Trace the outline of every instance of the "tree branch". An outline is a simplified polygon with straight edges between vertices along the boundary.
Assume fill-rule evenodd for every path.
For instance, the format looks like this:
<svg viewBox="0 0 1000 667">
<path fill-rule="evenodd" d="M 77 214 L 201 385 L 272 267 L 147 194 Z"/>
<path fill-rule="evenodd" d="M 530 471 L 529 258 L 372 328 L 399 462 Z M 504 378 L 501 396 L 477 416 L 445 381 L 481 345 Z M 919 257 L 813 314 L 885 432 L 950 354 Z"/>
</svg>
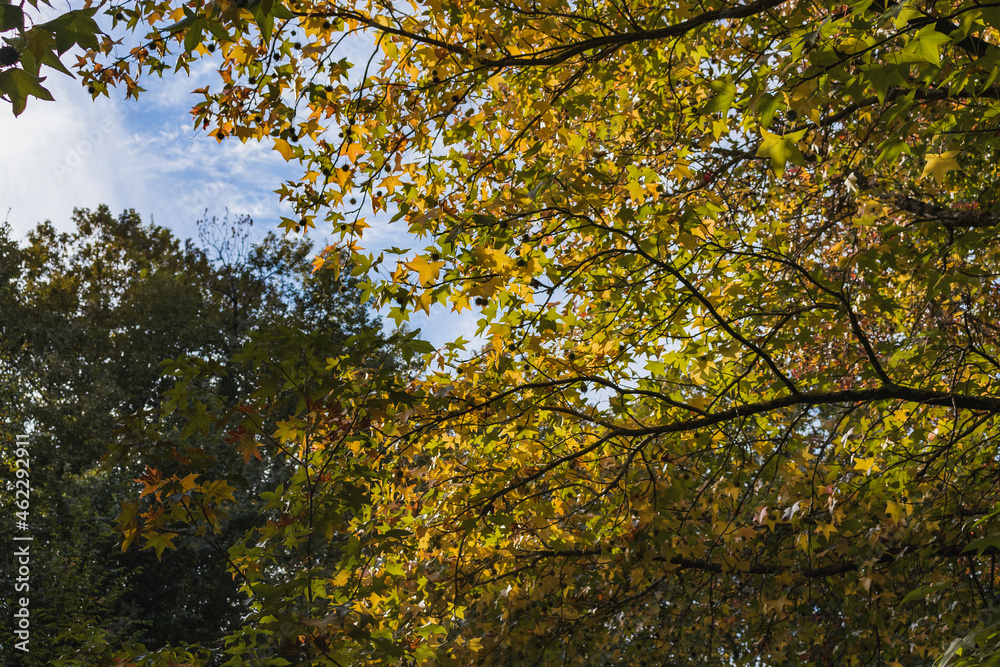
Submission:
<svg viewBox="0 0 1000 667">
<path fill-rule="evenodd" d="M 939 222 L 949 228 L 990 228 L 1000 224 L 1000 214 L 981 211 L 961 211 L 916 199 L 902 196 L 894 198 L 892 202 L 901 210 L 915 215 L 918 219 Z"/>
<path fill-rule="evenodd" d="M 784 408 L 805 405 L 825 405 L 841 403 L 866 403 L 891 400 L 897 400 L 995 413 L 1000 413 L 1000 398 L 948 393 L 889 384 L 875 389 L 849 390 L 829 392 L 811 392 L 792 394 L 769 400 L 733 408 L 702 417 L 670 423 L 636 428 L 617 427 L 611 435 L 635 436 L 692 431 L 732 420 L 761 414 Z"/>
<path fill-rule="evenodd" d="M 683 569 L 692 569 L 714 573 L 766 575 L 788 572 L 796 573 L 807 578 L 823 578 L 860 570 L 863 565 L 853 561 L 843 561 L 822 566 L 796 570 L 790 566 L 752 564 L 744 568 L 727 566 L 705 559 L 697 559 L 680 556 L 667 557 L 653 557 L 653 561 L 675 565 Z M 607 549 L 536 550 L 516 554 L 520 558 L 582 558 L 606 555 Z M 980 553 L 968 549 L 968 545 L 943 546 L 933 550 L 930 555 L 942 558 L 956 558 L 977 555 L 993 555 L 1000 554 L 1000 549 L 991 546 L 986 548 Z M 891 549 L 881 554 L 874 562 L 881 564 L 890 564 L 905 552 L 913 552 L 925 549 L 923 545 L 909 545 Z"/>
</svg>

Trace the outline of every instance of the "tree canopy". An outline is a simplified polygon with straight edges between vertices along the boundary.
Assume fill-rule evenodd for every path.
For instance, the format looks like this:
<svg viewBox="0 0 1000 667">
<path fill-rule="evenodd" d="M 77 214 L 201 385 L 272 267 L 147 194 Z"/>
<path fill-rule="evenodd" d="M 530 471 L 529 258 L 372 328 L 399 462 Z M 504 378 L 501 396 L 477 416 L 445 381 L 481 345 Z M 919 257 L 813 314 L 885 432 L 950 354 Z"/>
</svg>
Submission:
<svg viewBox="0 0 1000 667">
<path fill-rule="evenodd" d="M 134 492 L 135 465 L 159 465 L 156 452 L 126 465 L 98 465 L 122 420 L 151 411 L 172 382 L 161 377 L 161 362 L 187 355 L 219 366 L 220 374 L 195 385 L 198 402 L 212 411 L 236 402 L 258 384 L 251 366 L 233 361 L 232 354 L 260 339 L 308 327 L 310 343 L 339 353 L 363 351 L 347 339 L 364 331 L 378 345 L 380 325 L 359 301 L 358 280 L 311 274 L 309 242 L 279 238 L 272 232 L 252 239 L 252 221 L 244 218 L 199 221 L 199 242 L 181 242 L 167 229 L 143 222 L 132 210 L 115 217 L 103 206 L 95 211 L 76 210 L 72 232 L 57 233 L 51 223 L 40 224 L 19 244 L 0 226 L 0 389 L 3 393 L 3 439 L 12 442 L 17 434 L 29 433 L 31 470 L 30 511 L 19 507 L 39 545 L 31 560 L 31 627 L 35 638 L 28 655 L 19 655 L 9 641 L 0 642 L 0 663 L 47 666 L 75 642 L 66 630 L 87 627 L 103 630 L 110 641 L 134 640 L 154 648 L 177 642 L 216 641 L 239 623 L 246 602 L 210 543 L 191 540 L 166 556 L 136 549 L 122 553 L 113 521 Z M 232 448 L 187 436 L 185 445 L 203 444 L 218 473 L 233 479 L 245 508 L 222 526 L 221 539 L 234 540 L 244 533 L 253 515 L 249 500 L 284 478 L 281 466 L 251 466 Z M 4 482 L 14 479 L 14 447 L 0 457 Z M 18 593 L 9 587 L 0 598 L 0 608 L 13 612 Z M 11 550 L 0 561 L 5 580 L 17 567 Z M 15 491 L 5 483 L 0 491 L 3 507 L 13 507 Z M 183 424 L 164 424 L 164 435 L 179 435 Z M 11 540 L 11 521 L 0 528 L 4 539 Z M 268 348 L 260 344 L 257 354 L 267 359 Z"/>
<path fill-rule="evenodd" d="M 119 54 L 114 36 L 100 35 L 78 61 L 83 82 L 97 96 L 117 87 L 140 96 L 142 77 L 186 68 L 201 57 L 218 64 L 219 82 L 196 92 L 195 122 L 220 140 L 262 140 L 304 167 L 302 177 L 278 189 L 297 212 L 282 224 L 287 231 L 332 224 L 375 300 L 400 320 L 436 305 L 480 312 L 481 349 L 466 351 L 460 342 L 423 355 L 427 367 L 415 381 L 289 353 L 285 375 L 301 395 L 294 405 L 268 399 L 280 385 L 262 386 L 232 441 L 252 454 L 296 462 L 297 476 L 269 494 L 255 530 L 230 549 L 230 564 L 256 612 L 228 644 L 229 663 L 357 664 L 405 659 L 424 663 L 737 664 L 959 664 L 995 647 L 997 521 L 998 235 L 997 141 L 1000 134 L 1000 5 L 980 2 L 695 2 L 518 0 L 143 2 L 90 6 L 146 42 Z M 228 501 L 224 484 L 194 464 L 168 474 L 151 471 L 124 527 L 126 538 L 168 546 L 179 524 L 208 533 Z M 403 224 L 425 247 L 374 256 L 363 251 L 366 210 Z M 354 38 L 374 44 L 371 58 L 352 69 L 340 50 Z M 164 408 L 185 411 L 179 382 Z M 192 423 L 211 432 L 213 420 L 191 413 Z M 42 39 L 39 25 L 13 41 Z M 9 82 L 0 85 L 19 110 Z"/>
</svg>

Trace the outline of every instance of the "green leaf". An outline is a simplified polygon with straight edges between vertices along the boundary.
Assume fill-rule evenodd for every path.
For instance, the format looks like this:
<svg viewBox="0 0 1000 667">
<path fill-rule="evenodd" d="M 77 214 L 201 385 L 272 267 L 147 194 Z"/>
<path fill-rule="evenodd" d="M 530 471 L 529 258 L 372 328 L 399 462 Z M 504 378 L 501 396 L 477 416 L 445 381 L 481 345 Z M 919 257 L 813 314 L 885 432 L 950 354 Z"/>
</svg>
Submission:
<svg viewBox="0 0 1000 667">
<path fill-rule="evenodd" d="M 38 31 L 32 31 L 29 39 L 20 40 L 22 44 L 21 57 L 21 64 L 23 69 L 31 74 L 38 75 L 42 65 L 49 66 L 72 78 L 76 78 L 63 64 L 53 49 L 55 43 L 53 36 L 49 33 Z"/>
<path fill-rule="evenodd" d="M 891 165 L 896 162 L 900 154 L 904 152 L 909 153 L 910 149 L 908 145 L 903 140 L 898 137 L 890 137 L 884 141 L 878 146 L 880 153 L 875 162 L 877 164 L 885 163 Z"/>
<path fill-rule="evenodd" d="M 785 135 L 779 135 L 771 133 L 766 130 L 762 130 L 762 142 L 757 151 L 757 157 L 769 157 L 771 168 L 779 179 L 783 174 L 785 166 L 788 162 L 801 166 L 805 164 L 804 159 L 796 144 L 804 137 L 806 130 L 802 130 Z"/>
<path fill-rule="evenodd" d="M 192 52 L 201 44 L 203 31 L 206 26 L 206 20 L 202 18 L 197 18 L 188 29 L 183 42 L 185 51 Z"/>
<path fill-rule="evenodd" d="M 950 42 L 950 37 L 937 31 L 934 26 L 930 25 L 920 30 L 906 46 L 900 54 L 901 60 L 905 62 L 928 62 L 940 67 L 940 49 L 942 45 Z"/>
<path fill-rule="evenodd" d="M 45 51 L 42 55 L 41 64 L 46 65 L 72 78 L 76 78 L 74 74 L 68 70 L 55 53 L 51 51 Z"/>
<path fill-rule="evenodd" d="M 221 42 L 229 41 L 230 35 L 223 24 L 216 20 L 207 20 L 206 25 L 209 31 L 215 39 Z"/>
<path fill-rule="evenodd" d="M 173 544 L 173 540 L 176 536 L 173 534 L 158 533 L 144 536 L 146 541 L 143 550 L 154 549 L 156 554 L 159 561 L 163 551 L 168 548 L 172 549 L 176 548 Z"/>
<path fill-rule="evenodd" d="M 735 97 L 736 91 L 735 85 L 730 82 L 715 81 L 708 84 L 717 94 L 702 108 L 702 113 L 706 114 L 720 112 L 725 115 L 731 107 Z"/>
<path fill-rule="evenodd" d="M 755 111 L 760 117 L 760 124 L 765 128 L 770 126 L 774 116 L 780 105 L 781 101 L 775 96 L 770 93 L 763 93 L 758 100 L 756 106 Z"/>
<path fill-rule="evenodd" d="M 927 586 L 920 587 L 910 592 L 900 601 L 900 605 L 906 604 L 913 601 L 922 600 L 930 593 L 948 586 L 952 582 L 939 582 L 939 583 Z"/>
<path fill-rule="evenodd" d="M 46 23 L 36 26 L 35 30 L 46 31 L 53 34 L 58 54 L 64 53 L 74 46 L 78 45 L 85 49 L 97 49 L 99 45 L 97 36 L 103 32 L 93 18 L 97 8 L 90 9 L 72 10 Z"/>
<path fill-rule="evenodd" d="M 878 96 L 880 103 L 884 103 L 889 91 L 895 87 L 900 86 L 905 86 L 907 82 L 904 73 L 908 68 L 908 65 L 885 64 L 877 64 L 870 67 L 865 70 L 865 77 Z"/>
<path fill-rule="evenodd" d="M 290 20 L 294 18 L 294 14 L 279 0 L 274 0 L 273 3 L 272 13 L 275 18 L 286 20 Z"/>
<path fill-rule="evenodd" d="M 983 19 L 989 26 L 995 29 L 1000 29 L 1000 6 L 992 5 L 990 6 L 982 7 L 980 11 Z"/>
<path fill-rule="evenodd" d="M 0 31 L 19 30 L 23 30 L 24 26 L 24 15 L 21 6 L 10 4 L 0 4 Z"/>
<path fill-rule="evenodd" d="M 980 556 L 989 549 L 992 553 L 1000 549 L 1000 534 L 996 534 L 977 539 L 970 542 L 963 548 L 962 553 L 970 553 L 974 551 Z"/>
<path fill-rule="evenodd" d="M 254 9 L 253 14 L 257 24 L 261 32 L 262 38 L 265 44 L 270 43 L 271 37 L 273 30 L 274 18 L 272 14 L 268 12 L 271 5 L 270 1 L 267 4 L 267 8 L 263 2 Z"/>
<path fill-rule="evenodd" d="M 50 101 L 54 100 L 51 93 L 40 84 L 45 78 L 34 75 L 21 69 L 13 68 L 0 72 L 0 92 L 8 97 L 12 103 L 14 115 L 20 115 L 25 109 L 27 98 L 31 96 Z"/>
<path fill-rule="evenodd" d="M 176 34 L 187 28 L 195 22 L 199 17 L 195 15 L 187 16 L 173 24 L 164 28 L 159 29 L 159 34 L 170 35 Z"/>
</svg>

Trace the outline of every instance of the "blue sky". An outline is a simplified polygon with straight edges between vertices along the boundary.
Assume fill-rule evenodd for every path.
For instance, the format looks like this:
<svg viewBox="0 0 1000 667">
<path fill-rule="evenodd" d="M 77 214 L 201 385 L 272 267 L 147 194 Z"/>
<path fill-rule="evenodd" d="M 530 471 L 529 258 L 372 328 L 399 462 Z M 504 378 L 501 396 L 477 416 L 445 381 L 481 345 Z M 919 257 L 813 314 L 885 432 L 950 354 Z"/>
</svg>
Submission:
<svg viewBox="0 0 1000 667">
<path fill-rule="evenodd" d="M 29 99 L 27 110 L 15 119 L 6 104 L 0 111 L 0 130 L 7 159 L 0 162 L 0 218 L 8 221 L 18 239 L 42 220 L 50 220 L 57 229 L 69 229 L 73 207 L 94 208 L 103 202 L 115 213 L 131 207 L 145 219 L 170 228 L 181 238 L 196 237 L 195 221 L 206 215 L 251 215 L 261 233 L 276 228 L 280 217 L 291 213 L 274 192 L 285 179 L 295 178 L 301 171 L 297 163 L 287 163 L 267 144 L 218 141 L 195 129 L 189 111 L 196 99 L 190 91 L 218 80 L 209 62 L 192 69 L 191 78 L 180 75 L 144 81 L 147 91 L 138 101 L 122 99 L 124 94 L 112 91 L 111 97 L 93 101 L 77 81 L 53 71 L 46 84 L 56 99 L 55 103 Z M 474 339 L 477 315 L 458 316 L 439 306 L 428 318 L 420 314 L 411 318 L 411 327 L 421 329 L 424 337 L 437 345 L 460 337 Z M 391 246 L 414 247 L 425 245 L 407 236 L 401 224 L 387 225 L 388 216 L 382 216 L 366 234 L 364 246 L 373 251 Z"/>
<path fill-rule="evenodd" d="M 201 82 L 212 78 L 210 72 L 196 72 L 191 79 L 181 77 L 150 81 L 149 93 L 138 102 L 102 98 L 94 102 L 76 81 L 55 72 L 47 81 L 57 102 L 30 101 L 26 112 L 15 120 L 7 110 L 0 117 L 0 128 L 9 157 L 0 176 L 0 210 L 19 234 L 46 218 L 59 228 L 67 226 L 73 208 L 107 204 L 115 212 L 129 207 L 184 236 L 193 235 L 194 223 L 208 208 L 209 214 L 222 214 L 227 207 L 235 213 L 248 213 L 263 222 L 284 212 L 272 190 L 285 178 L 294 177 L 296 170 L 262 144 L 220 143 L 200 132 L 195 132 L 187 110 L 195 99 L 188 93 Z"/>
</svg>

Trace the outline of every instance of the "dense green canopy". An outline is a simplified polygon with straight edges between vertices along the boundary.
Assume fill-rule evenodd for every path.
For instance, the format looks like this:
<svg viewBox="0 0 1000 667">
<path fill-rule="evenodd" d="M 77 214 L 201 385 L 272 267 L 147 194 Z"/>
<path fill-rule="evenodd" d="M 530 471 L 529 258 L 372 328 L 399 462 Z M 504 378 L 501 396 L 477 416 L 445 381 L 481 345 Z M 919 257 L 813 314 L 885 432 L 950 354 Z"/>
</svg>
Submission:
<svg viewBox="0 0 1000 667">
<path fill-rule="evenodd" d="M 276 332 L 310 327 L 312 338 L 335 350 L 359 349 L 345 343 L 351 335 L 381 330 L 369 311 L 358 302 L 356 280 L 334 281 L 330 275 L 312 277 L 309 243 L 278 239 L 272 232 L 254 241 L 249 219 L 201 221 L 199 242 L 181 242 L 165 228 L 143 223 L 133 211 L 115 217 L 104 206 L 95 211 L 77 210 L 73 232 L 57 233 L 51 223 L 39 224 L 21 244 L 0 228 L 0 387 L 3 415 L 0 434 L 13 445 L 16 434 L 29 433 L 30 493 L 24 514 L 32 540 L 30 607 L 33 637 L 29 656 L 20 656 L 7 641 L 0 642 L 0 663 L 45 666 L 77 643 L 59 639 L 68 631 L 88 627 L 108 632 L 113 641 L 132 639 L 156 648 L 168 643 L 215 642 L 239 624 L 247 605 L 226 570 L 228 564 L 209 543 L 192 541 L 160 560 L 153 551 L 122 551 L 113 521 L 137 487 L 134 478 L 169 452 L 148 452 L 125 463 L 98 467 L 123 420 L 150 413 L 172 382 L 161 377 L 161 362 L 189 354 L 220 365 L 226 375 L 197 386 L 199 400 L 213 409 L 224 408 L 258 385 L 251 367 L 233 362 L 232 355 L 253 337 L 276 336 Z M 215 471 L 239 479 L 241 499 L 252 498 L 287 474 L 280 468 L 249 467 L 231 448 L 206 445 L 215 455 Z M 236 539 L 252 524 L 249 506 L 224 526 L 224 539 Z M 11 540 L 15 489 L 6 485 L 0 497 L 13 514 L 1 529 L 5 539 Z M 14 480 L 14 446 L 3 450 L 4 479 Z M 4 590 L 3 607 L 10 613 L 25 591 Z M 2 572 L 15 572 L 12 549 L 5 551 Z M 172 424 L 167 432 L 179 435 L 184 424 Z M 207 444 L 188 436 L 186 447 Z"/>
</svg>

